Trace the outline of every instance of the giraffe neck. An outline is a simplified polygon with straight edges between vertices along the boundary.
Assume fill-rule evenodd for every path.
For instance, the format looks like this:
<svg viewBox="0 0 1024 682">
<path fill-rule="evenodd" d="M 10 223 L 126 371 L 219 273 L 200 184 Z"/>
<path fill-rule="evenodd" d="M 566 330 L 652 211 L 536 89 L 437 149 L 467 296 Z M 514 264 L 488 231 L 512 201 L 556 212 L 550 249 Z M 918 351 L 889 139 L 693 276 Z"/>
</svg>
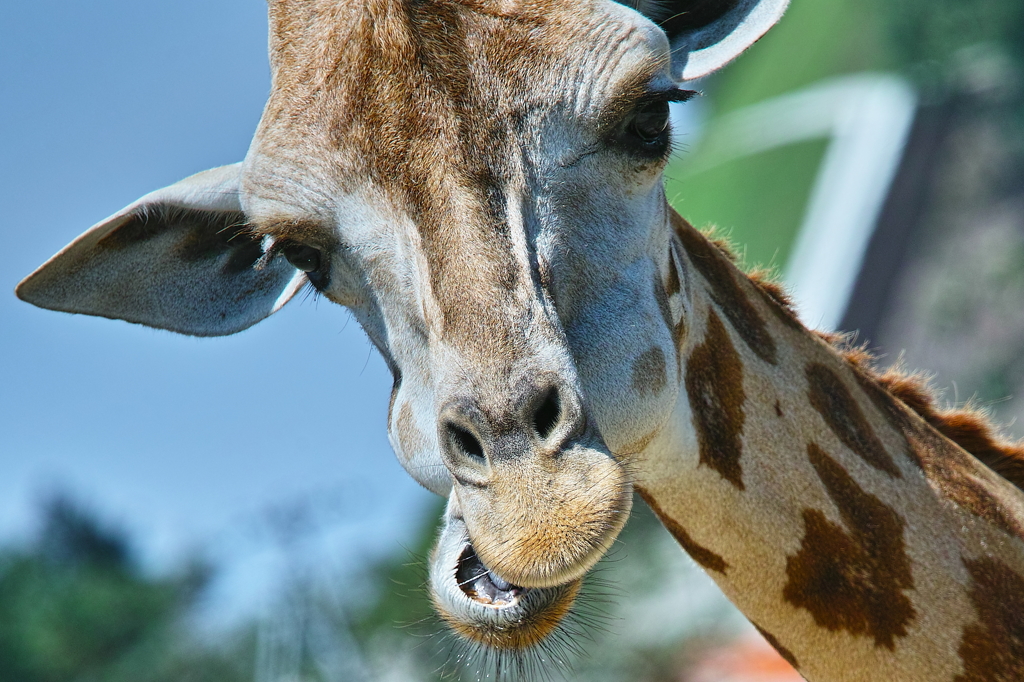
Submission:
<svg viewBox="0 0 1024 682">
<path fill-rule="evenodd" d="M 777 301 L 739 271 L 722 253 L 676 215 L 674 251 L 682 253 L 690 289 L 679 346 L 682 390 L 671 425 L 633 462 L 639 492 L 685 549 L 807 680 L 1022 680 L 1024 658 L 1024 494 L 940 434 L 817 335 L 808 331 Z"/>
</svg>

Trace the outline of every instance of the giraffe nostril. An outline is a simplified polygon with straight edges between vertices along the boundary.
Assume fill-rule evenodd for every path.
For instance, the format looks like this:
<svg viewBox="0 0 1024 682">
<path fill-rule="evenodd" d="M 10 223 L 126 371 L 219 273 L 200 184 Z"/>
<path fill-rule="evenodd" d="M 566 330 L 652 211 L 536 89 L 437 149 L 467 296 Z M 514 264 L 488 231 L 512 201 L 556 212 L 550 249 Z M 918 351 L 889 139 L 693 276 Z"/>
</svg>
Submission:
<svg viewBox="0 0 1024 682">
<path fill-rule="evenodd" d="M 452 423 L 448 423 L 447 426 L 453 445 L 460 451 L 481 462 L 485 460 L 484 451 L 482 446 L 478 438 L 468 431 Z"/>
<path fill-rule="evenodd" d="M 546 439 L 554 429 L 561 415 L 561 405 L 557 387 L 552 387 L 548 392 L 536 411 L 534 415 L 533 424 L 535 431 L 541 439 Z"/>
</svg>

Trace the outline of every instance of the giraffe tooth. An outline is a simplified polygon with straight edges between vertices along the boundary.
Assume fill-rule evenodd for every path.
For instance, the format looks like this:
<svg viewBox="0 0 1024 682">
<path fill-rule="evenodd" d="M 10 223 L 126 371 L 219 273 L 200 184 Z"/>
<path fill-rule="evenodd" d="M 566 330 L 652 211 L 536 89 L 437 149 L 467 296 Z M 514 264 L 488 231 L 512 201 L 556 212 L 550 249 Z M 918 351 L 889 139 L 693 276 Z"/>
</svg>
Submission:
<svg viewBox="0 0 1024 682">
<path fill-rule="evenodd" d="M 504 580 L 491 571 L 489 571 L 487 575 L 490 580 L 497 589 L 503 591 L 508 591 L 514 587 L 508 582 Z"/>
</svg>

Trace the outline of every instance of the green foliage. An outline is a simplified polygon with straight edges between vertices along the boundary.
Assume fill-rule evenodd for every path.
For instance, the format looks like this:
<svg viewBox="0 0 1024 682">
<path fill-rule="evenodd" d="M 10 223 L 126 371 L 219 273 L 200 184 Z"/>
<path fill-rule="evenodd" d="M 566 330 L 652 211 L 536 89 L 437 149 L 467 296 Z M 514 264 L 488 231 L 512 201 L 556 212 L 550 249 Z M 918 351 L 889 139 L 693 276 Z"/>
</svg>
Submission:
<svg viewBox="0 0 1024 682">
<path fill-rule="evenodd" d="M 697 143 L 694 149 L 675 158 L 666 171 L 666 193 L 672 205 L 698 228 L 716 224 L 736 243 L 746 264 L 784 267 L 801 221 L 828 141 L 824 139 L 788 145 L 770 151 L 721 162 L 712 150 Z M 707 123 L 708 136 L 713 132 L 718 116 L 799 89 L 823 79 L 844 74 L 889 68 L 894 63 L 878 16 L 870 6 L 850 0 L 835 0 L 828 2 L 793 2 L 781 22 L 750 50 L 706 84 L 707 97 L 714 114 Z"/>
<path fill-rule="evenodd" d="M 793 2 L 782 20 L 759 43 L 703 86 L 712 112 L 706 127 L 710 134 L 721 115 L 804 87 L 828 77 L 865 71 L 901 70 L 914 78 L 929 99 L 945 97 L 950 88 L 1002 88 L 1017 101 L 1018 118 L 1024 121 L 1024 90 L 1019 83 L 1024 70 L 1024 3 L 1019 0 L 882 0 L 872 3 L 845 0 L 822 2 Z M 825 148 L 825 140 L 802 143 L 721 163 L 699 143 L 673 160 L 666 172 L 666 194 L 679 212 L 697 226 L 718 225 L 738 244 L 747 264 L 784 265 L 800 222 Z"/>
<path fill-rule="evenodd" d="M 206 572 L 196 566 L 168 579 L 148 577 L 134 562 L 123 535 L 100 527 L 93 519 L 63 498 L 49 503 L 41 536 L 30 548 L 0 550 L 0 680 L 13 682 L 120 681 L 147 682 L 215 679 L 221 682 L 245 678 L 228 672 L 238 667 L 214 652 L 189 651 L 178 627 L 181 616 L 190 607 L 206 579 Z"/>
<path fill-rule="evenodd" d="M 1018 0 L 900 0 L 899 2 L 881 1 L 877 4 L 896 54 L 902 63 L 911 65 L 923 62 L 932 62 L 938 65 L 948 63 L 960 50 L 982 43 L 997 44 L 1016 59 L 1019 65 L 1024 65 L 1024 4 Z"/>
<path fill-rule="evenodd" d="M 899 65 L 918 85 L 926 101 L 941 102 L 951 94 L 967 93 L 984 98 L 996 106 L 991 115 L 1007 126 L 1007 140 L 1021 150 L 1021 134 L 1024 129 L 1024 3 L 1019 0 L 907 0 L 896 2 L 880 0 L 877 5 Z"/>
<path fill-rule="evenodd" d="M 801 223 L 817 171 L 828 143 L 821 139 L 789 145 L 751 156 L 744 157 L 691 172 L 689 166 L 682 164 L 669 169 L 666 174 L 666 193 L 676 210 L 699 228 L 714 224 L 724 229 L 722 235 L 736 242 L 741 260 L 749 266 L 759 265 L 780 267 L 784 265 Z"/>
<path fill-rule="evenodd" d="M 892 68 L 894 61 L 879 16 L 869 4 L 852 0 L 794 0 L 778 24 L 747 52 L 721 72 L 708 87 L 716 112 L 723 113 L 810 85 L 824 78 L 845 74 Z"/>
<path fill-rule="evenodd" d="M 427 560 L 435 539 L 440 517 L 444 507 L 444 500 L 439 498 L 420 521 L 421 525 L 416 535 L 416 544 L 400 555 L 379 562 L 367 569 L 366 574 L 373 582 L 376 599 L 358 612 L 352 624 L 353 634 L 362 641 L 368 642 L 377 636 L 397 628 L 407 629 L 411 634 L 426 636 L 438 628 L 437 618 L 432 608 L 426 584 L 428 575 Z"/>
</svg>

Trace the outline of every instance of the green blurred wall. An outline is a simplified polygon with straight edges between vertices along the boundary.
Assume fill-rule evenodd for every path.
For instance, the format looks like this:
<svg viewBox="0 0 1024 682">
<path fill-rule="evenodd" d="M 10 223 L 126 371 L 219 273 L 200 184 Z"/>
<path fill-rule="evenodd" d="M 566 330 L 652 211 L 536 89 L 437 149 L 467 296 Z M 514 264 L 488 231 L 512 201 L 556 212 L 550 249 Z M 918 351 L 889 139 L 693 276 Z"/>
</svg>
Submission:
<svg viewBox="0 0 1024 682">
<path fill-rule="evenodd" d="M 676 156 L 665 171 L 666 194 L 674 207 L 697 227 L 717 226 L 722 234 L 731 238 L 747 266 L 761 265 L 784 266 L 804 213 L 816 173 L 828 144 L 826 139 L 802 142 L 719 164 L 698 143 Z M 873 10 L 874 3 L 845 0 L 813 0 L 793 3 L 780 23 L 738 60 L 700 85 L 712 112 L 705 124 L 710 131 L 723 114 L 799 89 L 829 77 L 866 71 L 889 71 L 895 63 L 885 47 L 882 22 Z"/>
</svg>

